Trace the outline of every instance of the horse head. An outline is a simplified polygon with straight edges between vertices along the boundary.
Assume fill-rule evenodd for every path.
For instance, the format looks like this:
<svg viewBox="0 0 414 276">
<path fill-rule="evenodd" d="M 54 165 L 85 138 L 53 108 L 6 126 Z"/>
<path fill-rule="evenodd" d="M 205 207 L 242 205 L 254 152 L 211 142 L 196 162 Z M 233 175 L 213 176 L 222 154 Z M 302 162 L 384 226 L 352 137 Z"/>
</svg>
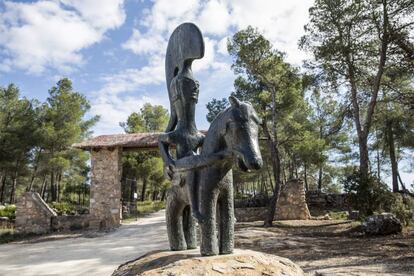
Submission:
<svg viewBox="0 0 414 276">
<path fill-rule="evenodd" d="M 229 96 L 229 100 L 231 105 L 226 112 L 228 114 L 225 127 L 224 139 L 228 149 L 235 154 L 239 168 L 244 171 L 247 171 L 252 169 L 257 170 L 262 167 L 263 163 L 258 141 L 259 126 L 261 121 L 254 109 L 250 103 L 242 102 L 233 96 Z"/>
</svg>

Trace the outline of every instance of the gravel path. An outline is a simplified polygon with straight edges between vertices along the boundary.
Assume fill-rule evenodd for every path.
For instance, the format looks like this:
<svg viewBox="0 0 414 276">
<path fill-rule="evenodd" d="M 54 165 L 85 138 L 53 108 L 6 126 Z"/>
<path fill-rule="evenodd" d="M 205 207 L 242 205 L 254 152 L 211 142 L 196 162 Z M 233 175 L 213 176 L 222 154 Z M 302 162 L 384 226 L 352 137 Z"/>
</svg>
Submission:
<svg viewBox="0 0 414 276">
<path fill-rule="evenodd" d="M 149 251 L 168 248 L 168 242 L 166 234 L 165 217 L 164 211 L 161 211 L 144 218 L 139 219 L 139 221 L 120 226 L 120 228 L 113 232 L 93 238 L 80 237 L 38 242 L 13 243 L 0 245 L 0 275 L 17 275 L 21 276 L 36 275 L 63 275 L 67 276 L 74 275 L 110 275 L 120 264 L 138 257 Z"/>
</svg>

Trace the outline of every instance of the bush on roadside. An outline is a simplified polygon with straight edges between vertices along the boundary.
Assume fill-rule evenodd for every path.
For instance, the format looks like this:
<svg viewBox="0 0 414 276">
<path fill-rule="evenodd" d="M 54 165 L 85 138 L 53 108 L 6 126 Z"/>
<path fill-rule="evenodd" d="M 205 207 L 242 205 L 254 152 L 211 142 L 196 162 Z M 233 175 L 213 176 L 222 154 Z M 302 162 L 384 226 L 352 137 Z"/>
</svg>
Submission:
<svg viewBox="0 0 414 276">
<path fill-rule="evenodd" d="M 15 216 L 16 206 L 12 204 L 8 205 L 0 205 L 0 217 L 7 217 L 11 220 L 14 220 L 15 218 Z"/>
</svg>

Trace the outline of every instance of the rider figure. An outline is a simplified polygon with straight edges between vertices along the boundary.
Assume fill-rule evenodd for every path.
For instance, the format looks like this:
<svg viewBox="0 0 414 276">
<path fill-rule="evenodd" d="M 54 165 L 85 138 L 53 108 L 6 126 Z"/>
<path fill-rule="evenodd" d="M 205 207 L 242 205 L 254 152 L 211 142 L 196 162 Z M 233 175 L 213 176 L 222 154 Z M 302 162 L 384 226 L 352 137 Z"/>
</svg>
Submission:
<svg viewBox="0 0 414 276">
<path fill-rule="evenodd" d="M 165 164 L 166 173 L 173 185 L 178 185 L 182 186 L 186 183 L 191 206 L 192 214 L 201 224 L 202 220 L 198 205 L 198 173 L 196 169 L 213 163 L 218 160 L 221 160 L 230 155 L 228 152 L 221 152 L 208 157 L 202 157 L 197 154 L 198 149 L 202 146 L 205 136 L 197 130 L 195 122 L 195 107 L 198 101 L 199 85 L 197 81 L 193 79 L 191 68 L 191 63 L 184 63 L 183 68 L 171 81 L 170 87 L 172 107 L 176 113 L 176 118 L 171 127 L 172 131 L 163 134 L 159 136 L 160 143 L 161 155 Z M 174 160 L 169 151 L 169 145 L 176 145 L 176 160 Z"/>
</svg>

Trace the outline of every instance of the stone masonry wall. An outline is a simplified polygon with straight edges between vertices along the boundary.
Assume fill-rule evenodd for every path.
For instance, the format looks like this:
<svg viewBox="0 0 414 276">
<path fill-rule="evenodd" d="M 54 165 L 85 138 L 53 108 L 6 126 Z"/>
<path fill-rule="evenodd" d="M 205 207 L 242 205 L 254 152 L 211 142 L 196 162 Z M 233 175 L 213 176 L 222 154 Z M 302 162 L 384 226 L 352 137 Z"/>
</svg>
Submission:
<svg viewBox="0 0 414 276">
<path fill-rule="evenodd" d="M 307 203 L 310 209 L 315 209 L 336 210 L 349 210 L 350 206 L 348 196 L 347 194 L 329 194 L 318 192 L 308 191 L 306 197 L 307 195 Z"/>
<path fill-rule="evenodd" d="M 53 231 L 57 231 L 60 232 L 65 231 L 65 232 L 69 231 L 84 230 L 88 229 L 90 217 L 89 214 L 85 214 L 81 215 L 66 215 L 54 217 L 52 219 L 52 224 L 51 226 Z"/>
<path fill-rule="evenodd" d="M 91 218 L 89 227 L 93 229 L 105 229 L 119 226 L 121 218 L 121 184 L 122 164 L 121 160 L 122 154 L 122 148 L 108 148 L 110 149 L 91 150 L 92 180 L 90 194 L 90 216 Z"/>
<path fill-rule="evenodd" d="M 276 216 L 276 220 L 306 220 L 311 218 L 310 212 L 306 203 L 306 195 L 303 183 L 303 181 L 299 179 L 292 179 L 285 184 L 282 188 L 277 204 L 276 209 L 277 211 Z"/>
<path fill-rule="evenodd" d="M 40 234 L 47 233 L 51 231 L 51 222 L 52 218 L 58 216 L 44 201 L 38 193 L 30 192 L 26 192 L 21 196 L 16 205 L 16 222 L 15 224 L 17 233 L 31 233 Z"/>
</svg>

